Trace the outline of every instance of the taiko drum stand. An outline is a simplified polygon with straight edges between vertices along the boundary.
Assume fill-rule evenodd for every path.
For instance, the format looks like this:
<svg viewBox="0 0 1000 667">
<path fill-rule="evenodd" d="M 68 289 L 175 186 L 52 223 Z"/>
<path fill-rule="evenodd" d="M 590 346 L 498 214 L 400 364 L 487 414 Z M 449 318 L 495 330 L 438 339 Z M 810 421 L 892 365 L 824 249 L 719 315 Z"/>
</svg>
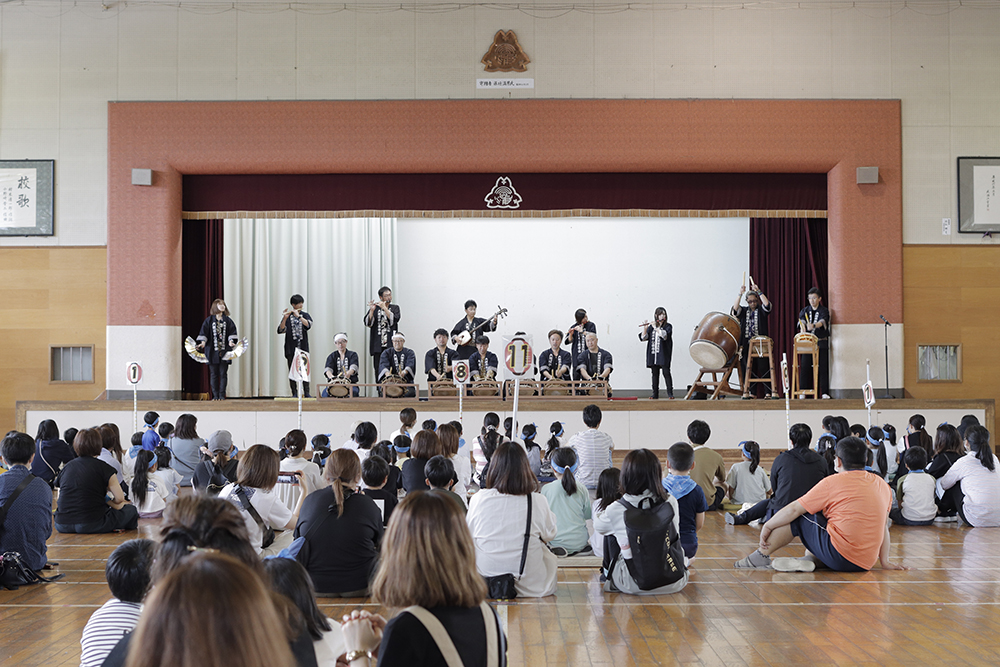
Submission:
<svg viewBox="0 0 1000 667">
<path fill-rule="evenodd" d="M 695 392 L 710 393 L 709 400 L 720 399 L 720 394 L 727 394 L 737 396 L 743 396 L 743 379 L 738 369 L 739 353 L 736 353 L 727 363 L 725 367 L 717 369 L 700 368 L 698 377 L 689 390 L 684 399 L 690 399 Z M 730 386 L 729 378 L 735 370 L 740 383 L 739 389 L 735 389 Z M 712 375 L 711 380 L 702 380 L 707 373 Z M 722 375 L 721 379 L 717 376 Z"/>
</svg>

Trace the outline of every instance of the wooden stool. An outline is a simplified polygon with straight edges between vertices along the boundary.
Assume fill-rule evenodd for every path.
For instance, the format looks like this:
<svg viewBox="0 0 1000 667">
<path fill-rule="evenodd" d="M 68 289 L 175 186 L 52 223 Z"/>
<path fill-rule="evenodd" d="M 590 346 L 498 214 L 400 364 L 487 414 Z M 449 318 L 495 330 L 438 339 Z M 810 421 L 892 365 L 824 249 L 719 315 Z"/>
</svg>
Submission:
<svg viewBox="0 0 1000 667">
<path fill-rule="evenodd" d="M 801 333 L 795 336 L 793 347 L 793 365 L 791 381 L 791 390 L 792 398 L 798 398 L 803 395 L 815 399 L 819 399 L 818 386 L 819 363 L 818 340 L 814 334 L 808 333 Z M 799 388 L 799 361 L 800 355 L 811 355 L 812 359 L 813 379 L 812 389 L 804 390 Z"/>
<path fill-rule="evenodd" d="M 774 397 L 778 396 L 776 387 L 775 370 L 773 354 L 773 341 L 770 337 L 758 336 L 748 340 L 748 356 L 746 362 L 745 378 L 743 383 L 744 391 L 744 398 L 750 397 L 753 383 L 770 383 L 770 395 Z M 753 361 L 758 358 L 767 358 L 769 366 L 767 376 L 762 378 L 752 378 Z"/>
</svg>

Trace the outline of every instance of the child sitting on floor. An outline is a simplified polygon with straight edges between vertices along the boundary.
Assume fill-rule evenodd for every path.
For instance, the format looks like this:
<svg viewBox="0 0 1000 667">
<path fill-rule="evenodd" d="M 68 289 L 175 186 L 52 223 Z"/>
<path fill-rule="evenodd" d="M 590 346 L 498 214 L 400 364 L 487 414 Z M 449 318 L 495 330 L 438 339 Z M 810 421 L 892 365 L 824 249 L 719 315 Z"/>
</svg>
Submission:
<svg viewBox="0 0 1000 667">
<path fill-rule="evenodd" d="M 599 477 L 596 492 L 596 498 L 592 504 L 592 515 L 605 511 L 609 505 L 621 497 L 620 482 L 620 469 L 612 467 L 602 471 Z M 590 538 L 590 542 L 593 552 L 596 557 L 604 558 L 604 541 L 605 537 L 593 530 Z M 602 568 L 606 575 L 606 567 Z M 587 527 L 592 530 L 592 525 Z"/>
<path fill-rule="evenodd" d="M 557 480 L 544 485 L 541 490 L 557 520 L 557 536 L 547 544 L 549 549 L 558 556 L 563 557 L 591 550 L 586 522 L 593 517 L 588 491 L 576 482 L 574 474 L 579 464 L 576 452 L 567 446 L 556 451 L 551 458 L 551 464 Z"/>
<path fill-rule="evenodd" d="M 766 472 L 760 465 L 760 447 L 754 440 L 740 442 L 740 449 L 744 460 L 735 464 L 730 468 L 727 478 L 728 495 L 732 503 L 742 505 L 746 503 L 755 504 L 764 500 L 771 494 L 770 480 Z"/>
<path fill-rule="evenodd" d="M 458 480 L 452 460 L 442 455 L 436 455 L 429 459 L 424 468 L 425 480 L 431 491 L 447 496 L 462 508 L 463 514 L 467 513 L 467 509 L 461 497 L 452 490 Z"/>
<path fill-rule="evenodd" d="M 131 498 L 137 509 L 140 518 L 161 518 L 171 493 L 161 478 L 155 475 L 157 468 L 157 459 L 153 451 L 141 450 L 137 454 L 131 486 Z"/>
<path fill-rule="evenodd" d="M 677 442 L 668 449 L 668 476 L 663 479 L 663 487 L 677 500 L 679 519 L 679 537 L 687 560 L 694 559 L 698 548 L 697 531 L 703 527 L 708 505 L 701 487 L 689 476 L 694 466 L 694 449 L 689 443 Z"/>
<path fill-rule="evenodd" d="M 389 478 L 390 464 L 377 454 L 373 453 L 362 462 L 362 481 L 364 486 L 363 493 L 374 500 L 382 513 L 383 525 L 387 526 L 392 512 L 398 503 L 397 494 L 385 488 Z"/>
<path fill-rule="evenodd" d="M 164 482 L 169 493 L 169 499 L 176 497 L 182 477 L 177 471 L 171 468 L 172 456 L 169 449 L 161 445 L 156 447 L 153 451 L 157 460 L 157 466 L 155 475 Z"/>
<path fill-rule="evenodd" d="M 936 479 L 924 471 L 927 461 L 926 453 L 921 446 L 915 445 L 906 450 L 904 454 L 904 462 L 909 472 L 899 478 L 896 485 L 898 506 L 890 511 L 889 517 L 895 524 L 920 526 L 933 524 L 937 513 L 937 506 L 935 494 Z"/>
<path fill-rule="evenodd" d="M 152 565 L 155 554 L 155 541 L 148 539 L 133 539 L 120 544 L 108 558 L 105 570 L 107 582 L 113 598 L 92 614 L 83 631 L 81 642 L 81 667 L 99 667 L 117 643 L 137 625 L 143 600 L 150 586 Z M 151 457 L 151 452 L 144 452 Z"/>
</svg>

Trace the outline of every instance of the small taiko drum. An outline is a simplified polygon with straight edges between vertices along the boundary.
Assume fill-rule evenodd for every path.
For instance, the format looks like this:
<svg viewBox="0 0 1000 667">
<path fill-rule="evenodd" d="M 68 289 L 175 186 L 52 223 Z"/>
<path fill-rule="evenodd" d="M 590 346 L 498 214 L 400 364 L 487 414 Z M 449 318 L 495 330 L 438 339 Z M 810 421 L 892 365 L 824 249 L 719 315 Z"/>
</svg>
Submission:
<svg viewBox="0 0 1000 667">
<path fill-rule="evenodd" d="M 689 350 L 692 359 L 703 368 L 724 368 L 727 362 L 737 354 L 739 348 L 740 326 L 737 319 L 728 314 L 719 312 L 711 312 L 706 315 L 695 329 L 690 343 Z"/>
<path fill-rule="evenodd" d="M 818 343 L 818 338 L 815 334 L 807 332 L 798 333 L 794 338 L 794 345 L 796 349 L 801 348 L 805 348 L 816 347 Z"/>
<path fill-rule="evenodd" d="M 330 380 L 330 385 L 328 389 L 329 396 L 340 398 L 349 396 L 350 392 L 350 381 L 345 378 L 339 377 Z"/>
</svg>

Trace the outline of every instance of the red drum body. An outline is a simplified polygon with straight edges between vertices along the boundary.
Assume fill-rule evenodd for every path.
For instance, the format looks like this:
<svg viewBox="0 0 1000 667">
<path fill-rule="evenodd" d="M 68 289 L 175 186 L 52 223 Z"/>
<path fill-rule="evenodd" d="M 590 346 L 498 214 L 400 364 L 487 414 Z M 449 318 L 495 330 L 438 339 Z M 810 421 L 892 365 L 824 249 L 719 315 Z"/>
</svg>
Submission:
<svg viewBox="0 0 1000 667">
<path fill-rule="evenodd" d="M 709 312 L 695 329 L 690 344 L 689 349 L 692 359 L 703 368 L 724 368 L 729 360 L 737 353 L 739 346 L 740 330 L 739 321 L 731 315 L 719 312 Z"/>
</svg>

